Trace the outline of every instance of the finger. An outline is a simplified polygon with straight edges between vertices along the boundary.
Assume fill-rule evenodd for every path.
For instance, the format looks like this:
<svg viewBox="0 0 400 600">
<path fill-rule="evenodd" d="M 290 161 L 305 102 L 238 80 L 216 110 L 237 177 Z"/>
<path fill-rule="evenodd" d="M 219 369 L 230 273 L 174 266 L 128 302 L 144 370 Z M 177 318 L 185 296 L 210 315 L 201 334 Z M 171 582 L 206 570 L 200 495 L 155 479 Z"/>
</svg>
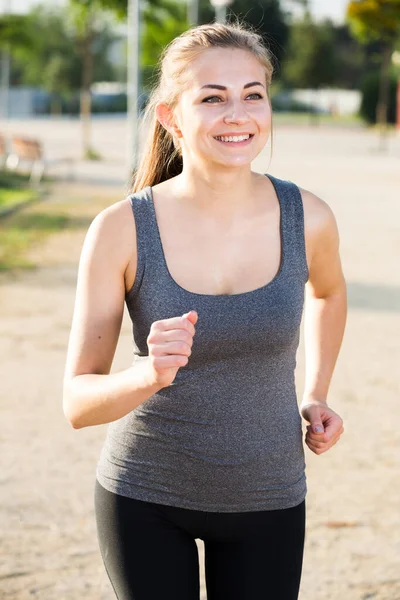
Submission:
<svg viewBox="0 0 400 600">
<path fill-rule="evenodd" d="M 340 437 L 340 435 L 335 436 L 335 437 L 328 441 L 316 441 L 308 436 L 308 434 L 307 433 L 305 440 L 308 446 L 310 444 L 315 448 L 328 450 L 331 447 L 336 444 Z"/>
<path fill-rule="evenodd" d="M 195 333 L 195 327 L 192 322 L 188 319 L 184 317 L 174 317 L 158 321 L 154 325 L 158 331 L 166 331 L 172 329 L 185 329 L 189 331 L 193 336 Z"/>
<path fill-rule="evenodd" d="M 190 320 L 193 324 L 197 322 L 198 318 L 198 314 L 196 310 L 190 310 L 190 311 L 182 315 L 185 318 Z"/>
<path fill-rule="evenodd" d="M 173 368 L 185 366 L 187 365 L 189 360 L 187 356 L 181 355 L 177 355 L 169 354 L 171 355 L 157 356 L 152 357 L 152 364 L 153 368 L 158 369 Z"/>
<path fill-rule="evenodd" d="M 327 421 L 324 421 L 324 425 L 325 427 L 324 432 L 319 433 L 315 433 L 310 424 L 306 428 L 308 433 L 312 439 L 327 442 L 334 438 L 334 437 L 343 433 L 344 429 L 341 420 L 336 419 L 327 425 Z"/>
<path fill-rule="evenodd" d="M 323 435 L 318 437 L 318 434 L 315 434 L 311 432 L 307 432 L 306 435 L 306 439 L 310 440 L 314 443 L 318 445 L 321 444 L 321 445 L 325 445 L 331 443 L 335 443 L 340 437 L 341 433 L 339 432 L 335 433 L 332 437 L 328 438 Z"/>
<path fill-rule="evenodd" d="M 311 451 L 315 453 L 316 454 L 321 454 L 326 450 L 317 447 L 312 444 L 308 443 L 307 445 Z"/>
<path fill-rule="evenodd" d="M 184 329 L 172 329 L 164 332 L 159 332 L 158 335 L 162 337 L 163 342 L 179 341 L 183 341 L 190 345 L 190 348 L 193 344 L 193 337 L 188 330 Z"/>
<path fill-rule="evenodd" d="M 325 426 L 326 424 L 325 431 L 325 435 L 324 440 L 328 441 L 338 435 L 340 431 L 342 428 L 342 421 L 340 418 L 336 418 L 331 421 L 332 422 L 324 423 Z"/>
<path fill-rule="evenodd" d="M 308 425 L 307 428 L 307 436 L 308 434 L 310 438 L 316 440 L 324 440 L 325 430 L 323 432 L 319 433 L 314 432 L 311 425 Z"/>
<path fill-rule="evenodd" d="M 181 355 L 190 356 L 192 351 L 190 345 L 185 341 L 175 340 L 173 341 L 160 343 L 152 345 L 152 354 L 156 356 L 171 355 Z"/>
</svg>

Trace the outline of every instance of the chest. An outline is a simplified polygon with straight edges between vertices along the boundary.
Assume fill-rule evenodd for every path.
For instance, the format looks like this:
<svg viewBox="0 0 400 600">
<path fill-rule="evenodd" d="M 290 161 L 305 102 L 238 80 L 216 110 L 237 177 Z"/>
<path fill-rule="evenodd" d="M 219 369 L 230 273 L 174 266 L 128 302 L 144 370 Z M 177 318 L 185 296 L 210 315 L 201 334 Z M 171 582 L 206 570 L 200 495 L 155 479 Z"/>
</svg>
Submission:
<svg viewBox="0 0 400 600">
<path fill-rule="evenodd" d="M 235 226 L 224 226 L 210 221 L 200 222 L 169 218 L 165 215 L 160 214 L 157 219 L 159 236 L 166 266 L 172 279 L 181 287 L 193 293 L 213 295 L 246 293 L 268 284 L 278 273 L 282 256 L 282 244 L 280 228 L 280 212 L 279 208 L 251 218 L 245 219 Z"/>
</svg>

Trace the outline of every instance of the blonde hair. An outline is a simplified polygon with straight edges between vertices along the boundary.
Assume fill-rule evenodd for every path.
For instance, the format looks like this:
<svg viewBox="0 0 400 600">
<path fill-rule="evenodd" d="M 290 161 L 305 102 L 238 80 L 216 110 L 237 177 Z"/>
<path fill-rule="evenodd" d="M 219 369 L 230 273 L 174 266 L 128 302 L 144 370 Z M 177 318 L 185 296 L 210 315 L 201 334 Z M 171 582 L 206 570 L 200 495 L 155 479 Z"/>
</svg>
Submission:
<svg viewBox="0 0 400 600">
<path fill-rule="evenodd" d="M 130 192 L 134 193 L 148 186 L 152 186 L 171 178 L 182 172 L 183 164 L 180 146 L 158 120 L 156 114 L 156 105 L 161 102 L 166 104 L 172 109 L 176 106 L 181 91 L 186 84 L 185 74 L 188 64 L 206 50 L 213 48 L 232 48 L 245 50 L 251 53 L 265 69 L 268 96 L 273 73 L 273 56 L 260 35 L 237 22 L 233 24 L 212 23 L 193 27 L 174 39 L 163 51 L 160 62 L 158 79 L 158 83 L 151 93 L 144 116 L 144 131 L 148 132 L 147 137 L 139 163 L 133 174 Z"/>
</svg>

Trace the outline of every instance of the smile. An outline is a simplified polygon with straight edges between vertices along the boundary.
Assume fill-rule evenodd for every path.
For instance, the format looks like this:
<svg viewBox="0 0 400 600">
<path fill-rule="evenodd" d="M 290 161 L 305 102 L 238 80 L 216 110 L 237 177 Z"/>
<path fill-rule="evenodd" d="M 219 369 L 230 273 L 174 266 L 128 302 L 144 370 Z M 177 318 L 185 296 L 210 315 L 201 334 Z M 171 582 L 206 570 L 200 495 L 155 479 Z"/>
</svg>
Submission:
<svg viewBox="0 0 400 600">
<path fill-rule="evenodd" d="M 254 134 L 244 134 L 246 135 L 234 136 L 215 136 L 215 138 L 214 139 L 225 144 L 245 145 L 247 143 L 254 137 Z"/>
</svg>

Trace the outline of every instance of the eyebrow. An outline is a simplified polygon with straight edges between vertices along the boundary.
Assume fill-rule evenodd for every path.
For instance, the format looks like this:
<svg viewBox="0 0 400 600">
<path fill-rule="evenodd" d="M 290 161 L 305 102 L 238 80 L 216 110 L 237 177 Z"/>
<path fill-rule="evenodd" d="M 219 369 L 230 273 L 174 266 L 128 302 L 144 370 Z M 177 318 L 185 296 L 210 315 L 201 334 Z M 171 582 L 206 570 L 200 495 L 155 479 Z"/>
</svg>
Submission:
<svg viewBox="0 0 400 600">
<path fill-rule="evenodd" d="M 228 89 L 226 88 L 228 87 L 217 84 L 207 84 L 203 86 L 200 89 L 208 88 L 222 90 L 224 91 Z M 260 82 L 256 81 L 245 84 L 242 89 L 246 89 L 255 86 L 259 86 L 266 87 Z"/>
</svg>

